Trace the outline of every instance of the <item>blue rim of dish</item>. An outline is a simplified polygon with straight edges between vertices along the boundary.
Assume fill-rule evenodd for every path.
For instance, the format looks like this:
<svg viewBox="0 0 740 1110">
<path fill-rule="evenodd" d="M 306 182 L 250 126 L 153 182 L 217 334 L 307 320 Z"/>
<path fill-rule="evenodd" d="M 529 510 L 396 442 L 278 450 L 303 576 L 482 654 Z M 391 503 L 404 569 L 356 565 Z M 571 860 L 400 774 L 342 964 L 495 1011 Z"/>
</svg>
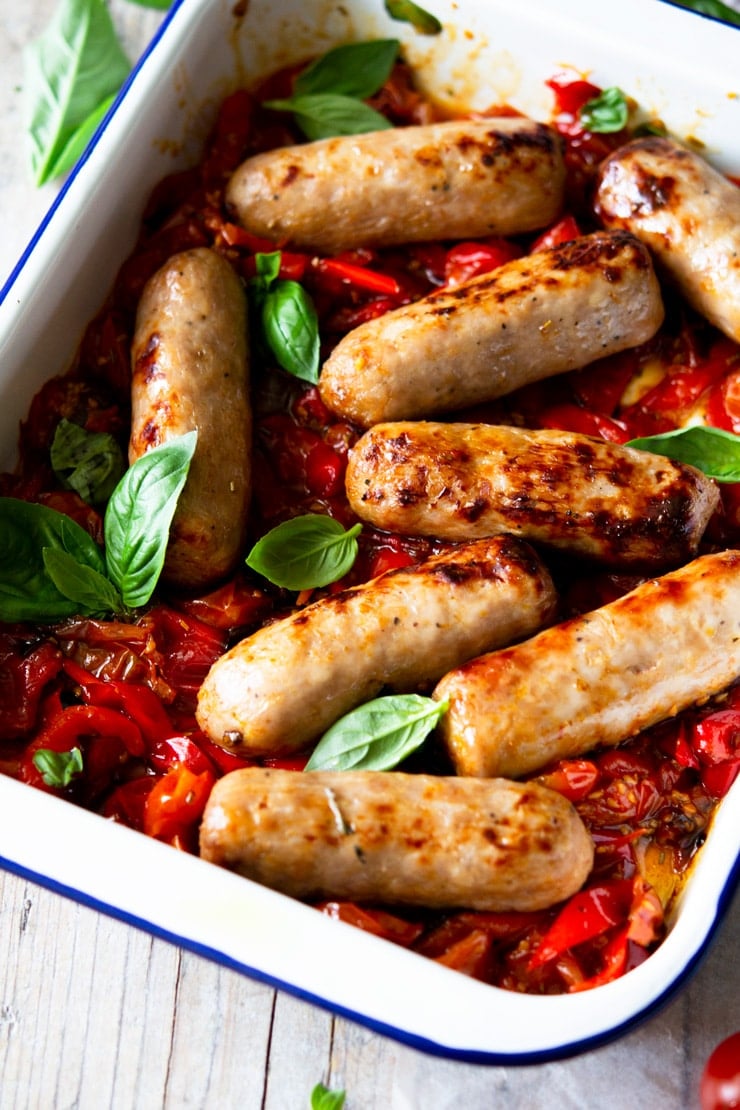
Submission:
<svg viewBox="0 0 740 1110">
<path fill-rule="evenodd" d="M 145 918 L 127 911 L 0 855 L 0 868 L 69 899 L 234 971 L 361 1025 L 374 1032 L 432 1056 L 478 1065 L 532 1065 L 563 1060 L 603 1046 L 630 1032 L 660 1011 L 684 986 L 697 970 L 709 951 L 713 939 L 728 910 L 740 881 L 740 855 L 738 855 L 718 897 L 716 912 L 699 947 L 658 996 L 627 1019 L 610 1028 L 592 1036 L 540 1050 L 510 1053 L 456 1048 L 439 1043 L 333 1002 L 227 955 L 212 947 L 150 922 Z"/>
<path fill-rule="evenodd" d="M 0 289 L 0 307 L 4 303 L 17 279 L 57 210 L 82 168 L 89 159 L 146 61 L 156 48 L 176 14 L 185 0 L 173 0 L 172 5 L 138 58 L 118 92 L 115 99 L 66 179 L 5 282 Z"/>
</svg>

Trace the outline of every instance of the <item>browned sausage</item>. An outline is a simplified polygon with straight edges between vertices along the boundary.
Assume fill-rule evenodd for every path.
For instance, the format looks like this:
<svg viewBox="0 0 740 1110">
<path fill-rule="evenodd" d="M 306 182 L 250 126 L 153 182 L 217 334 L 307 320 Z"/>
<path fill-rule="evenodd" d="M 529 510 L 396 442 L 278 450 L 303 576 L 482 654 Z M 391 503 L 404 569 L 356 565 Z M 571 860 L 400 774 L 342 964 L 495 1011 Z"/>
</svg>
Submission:
<svg viewBox="0 0 740 1110">
<path fill-rule="evenodd" d="M 243 547 L 250 493 L 251 417 L 248 380 L 248 348 L 245 292 L 229 264 L 210 249 L 194 249 L 174 256 L 148 281 L 139 303 L 132 352 L 132 416 L 129 456 L 131 464 L 148 450 L 196 428 L 199 436 L 187 481 L 173 519 L 163 576 L 171 585 L 198 590 L 232 571 Z"/>
<path fill-rule="evenodd" d="M 406 535 L 436 536 L 452 541 L 507 532 L 614 566 L 635 566 L 654 569 L 675 566 L 693 556 L 720 495 L 716 484 L 695 468 L 644 452 L 574 433 L 550 430 L 530 431 L 507 426 L 422 422 L 381 423 L 366 432 L 351 451 L 346 476 L 347 495 L 355 514 L 376 527 Z"/>
<path fill-rule="evenodd" d="M 670 139 L 659 137 L 646 137 L 634 141 L 619 149 L 606 160 L 600 172 L 595 201 L 597 214 L 606 227 L 626 228 L 647 244 L 661 266 L 693 306 L 730 337 L 740 343 L 740 189 L 698 155 Z"/>
<path fill-rule="evenodd" d="M 401 693 L 427 688 L 458 662 L 531 633 L 552 618 L 556 598 L 549 574 L 529 547 L 508 536 L 467 545 L 431 558 L 419 566 L 394 570 L 359 586 L 325 598 L 255 632 L 214 663 L 200 690 L 197 713 L 199 725 L 217 744 L 248 755 L 278 754 L 303 749 L 346 712 L 377 695 L 384 686 Z"/>
<path fill-rule="evenodd" d="M 727 687 L 740 675 L 740 551 L 727 551 L 705 556 L 659 579 L 651 580 L 608 605 L 551 628 L 513 648 L 487 654 L 449 673 L 436 687 L 433 697 L 451 703 L 439 726 L 458 773 L 473 776 L 521 776 L 537 770 L 558 759 L 575 756 L 602 745 L 613 745 Z"/>
<path fill-rule="evenodd" d="M 664 318 L 661 295 L 646 248 L 625 232 L 601 232 L 514 260 L 452 289 L 442 289 L 358 326 L 340 341 L 323 366 L 319 386 L 323 401 L 337 413 L 364 427 L 383 421 L 423 417 L 495 399 L 527 384 L 582 366 L 601 357 L 637 345 L 654 335 Z"/>
<path fill-rule="evenodd" d="M 326 139 L 258 154 L 238 167 L 227 188 L 226 199 L 242 225 L 255 234 L 327 255 L 356 246 L 379 246 L 416 241 L 515 234 L 542 228 L 554 220 L 562 206 L 565 174 L 559 137 L 550 127 L 521 117 L 483 120 L 457 120 Z"/>
<path fill-rule="evenodd" d="M 592 866 L 593 843 L 573 806 L 560 795 L 539 785 L 391 772 L 293 772 L 252 768 L 230 773 L 216 783 L 203 816 L 199 852 L 205 858 L 273 888 L 302 899 L 340 898 L 372 903 L 419 905 L 431 908 L 461 907 L 484 911 L 539 910 L 566 898 L 580 888 Z"/>
</svg>

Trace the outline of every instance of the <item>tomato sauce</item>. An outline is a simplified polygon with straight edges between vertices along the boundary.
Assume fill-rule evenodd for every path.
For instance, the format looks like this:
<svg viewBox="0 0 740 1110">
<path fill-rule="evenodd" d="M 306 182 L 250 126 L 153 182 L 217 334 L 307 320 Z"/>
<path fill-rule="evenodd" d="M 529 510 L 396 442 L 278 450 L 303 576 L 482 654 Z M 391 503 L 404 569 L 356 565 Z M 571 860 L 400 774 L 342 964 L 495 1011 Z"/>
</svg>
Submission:
<svg viewBox="0 0 740 1110">
<path fill-rule="evenodd" d="M 244 570 L 203 597 L 157 594 L 153 603 L 131 621 L 71 618 L 53 625 L 0 625 L 0 771 L 188 852 L 197 852 L 198 823 L 215 780 L 247 762 L 214 744 L 199 730 L 194 716 L 197 691 L 210 666 L 227 647 L 272 618 L 321 595 L 321 590 L 291 595 Z M 135 308 L 145 282 L 173 252 L 208 245 L 226 257 L 245 282 L 255 275 L 255 254 L 282 249 L 280 277 L 300 281 L 311 294 L 319 316 L 322 360 L 342 336 L 359 324 L 445 285 L 452 286 L 532 250 L 566 241 L 592 228 L 586 197 L 598 161 L 627 138 L 626 132 L 591 134 L 579 123 L 579 108 L 601 91 L 588 82 L 553 78 L 553 121 L 566 142 L 569 208 L 555 225 L 537 236 L 348 251 L 335 258 L 319 258 L 253 236 L 231 222 L 222 198 L 230 173 L 250 154 L 300 140 L 283 115 L 261 108 L 261 99 L 289 94 L 294 71 L 283 71 L 254 92 L 239 90 L 224 101 L 200 165 L 162 181 L 149 199 L 137 247 L 123 265 L 109 299 L 89 326 L 70 372 L 47 383 L 34 399 L 21 429 L 18 468 L 0 476 L 0 494 L 43 503 L 70 515 L 101 543 L 101 512 L 59 486 L 49 462 L 49 445 L 61 417 L 114 436 L 125 452 L 129 421 L 130 348 Z M 572 800 L 596 841 L 595 867 L 584 889 L 562 906 L 535 913 L 411 913 L 339 902 L 322 903 L 320 910 L 491 984 L 518 991 L 554 993 L 587 989 L 621 975 L 644 960 L 664 935 L 666 912 L 704 838 L 717 802 L 726 793 L 740 768 L 740 685 L 614 749 L 560 762 L 535 777 Z M 679 426 L 701 409 L 714 426 L 740 433 L 740 350 L 677 300 L 669 300 L 666 324 L 650 343 L 537 385 L 475 411 L 475 419 L 578 431 L 617 442 Z M 255 369 L 254 497 L 251 542 L 283 520 L 309 512 L 329 514 L 347 527 L 355 522 L 343 491 L 347 454 L 361 432 L 327 410 L 315 389 L 268 364 Z M 354 568 L 330 591 L 421 560 L 444 544 L 377 532 L 365 525 Z M 558 568 L 565 617 L 613 600 L 640 582 L 633 576 L 581 570 L 576 578 Z M 414 87 L 412 73 L 400 62 L 372 104 L 396 125 L 433 121 L 440 113 Z M 740 485 L 726 485 L 701 550 L 736 546 L 740 540 Z M 51 786 L 38 762 L 79 748 L 83 770 Z M 441 757 L 431 742 L 405 769 L 440 769 Z M 306 759 L 262 761 L 300 771 Z"/>
</svg>

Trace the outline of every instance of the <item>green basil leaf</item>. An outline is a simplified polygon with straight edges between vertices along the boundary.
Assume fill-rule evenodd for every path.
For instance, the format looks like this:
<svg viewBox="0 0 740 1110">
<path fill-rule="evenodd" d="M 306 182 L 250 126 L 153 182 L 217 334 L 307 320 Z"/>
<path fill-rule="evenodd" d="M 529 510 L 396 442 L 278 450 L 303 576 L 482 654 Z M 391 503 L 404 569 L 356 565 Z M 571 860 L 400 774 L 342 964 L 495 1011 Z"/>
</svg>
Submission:
<svg viewBox="0 0 740 1110">
<path fill-rule="evenodd" d="M 420 7 L 411 0 L 385 0 L 385 9 L 392 19 L 410 23 L 419 33 L 435 35 L 442 32 L 442 24 L 437 18 Z"/>
<path fill-rule="evenodd" d="M 40 185 L 70 166 L 69 160 L 82 150 L 81 129 L 85 128 L 85 138 L 89 138 L 92 119 L 100 120 L 101 105 L 108 105 L 128 75 L 130 66 L 119 42 L 105 0 L 62 0 L 47 28 L 39 38 L 27 48 L 25 55 L 25 94 L 29 103 L 31 154 L 31 164 L 36 184 Z"/>
<path fill-rule="evenodd" d="M 281 252 L 280 250 L 268 253 L 258 252 L 255 256 L 256 277 L 250 279 L 250 287 L 258 288 L 265 291 L 278 279 L 281 263 Z"/>
<path fill-rule="evenodd" d="M 286 521 L 275 527 L 256 543 L 246 558 L 247 565 L 274 584 L 292 590 L 319 588 L 335 582 L 350 570 L 358 554 L 357 538 L 362 527 L 359 523 L 346 530 L 338 520 L 322 514 L 307 514 Z"/>
<path fill-rule="evenodd" d="M 629 440 L 627 446 L 661 455 L 693 466 L 719 482 L 740 482 L 740 436 L 711 426 L 696 425 L 663 434 Z"/>
<path fill-rule="evenodd" d="M 718 0 L 671 0 L 677 5 L 698 13 L 706 15 L 740 27 L 740 13 Z"/>
<path fill-rule="evenodd" d="M 616 87 L 611 87 L 606 89 L 599 95 L 582 106 L 579 112 L 579 119 L 584 128 L 593 133 L 610 133 L 622 130 L 628 122 L 629 110 L 626 98 L 620 89 Z"/>
<path fill-rule="evenodd" d="M 46 569 L 44 549 L 66 552 L 74 560 L 102 575 L 106 572 L 102 553 L 88 533 L 71 518 L 48 507 L 12 498 L 0 498 L 0 620 L 8 622 L 32 620 L 53 621 L 80 613 L 80 605 L 59 590 Z"/>
<path fill-rule="evenodd" d="M 123 454 L 119 445 L 113 436 L 107 433 L 90 433 L 80 426 L 63 418 L 57 426 L 50 450 L 51 466 L 65 488 L 75 491 L 82 499 L 91 504 L 98 504 L 108 499 L 125 470 Z"/>
<path fill-rule="evenodd" d="M 329 51 L 317 59 L 298 75 L 293 85 L 294 97 L 329 93 L 364 100 L 377 92 L 388 79 L 395 63 L 401 43 L 396 39 L 380 39 L 343 45 Z"/>
<path fill-rule="evenodd" d="M 311 1093 L 311 1110 L 342 1110 L 346 1096 L 346 1091 L 332 1091 L 323 1084 L 319 1083 L 313 1089 Z"/>
<path fill-rule="evenodd" d="M 357 134 L 391 128 L 392 124 L 387 118 L 357 98 L 327 93 L 319 93 L 279 100 L 266 101 L 265 105 L 272 109 L 293 112 L 297 124 L 310 141 L 341 135 Z"/>
<path fill-rule="evenodd" d="M 37 770 L 41 773 L 44 783 L 49 786 L 60 788 L 68 786 L 75 775 L 83 772 L 83 760 L 80 748 L 76 747 L 67 752 L 58 752 L 51 749 L 38 749 L 32 757 L 32 761 Z"/>
<path fill-rule="evenodd" d="M 319 380 L 319 329 L 316 311 L 310 296 L 300 284 L 291 280 L 281 280 L 274 283 L 265 294 L 261 314 L 263 335 L 270 349 L 281 367 L 298 378 L 314 384 Z"/>
<path fill-rule="evenodd" d="M 112 494 L 105 513 L 104 528 L 108 576 L 120 591 L 123 603 L 127 608 L 137 608 L 147 603 L 155 587 L 164 562 L 170 527 L 180 494 L 185 484 L 197 441 L 197 432 L 191 431 L 147 452 L 131 466 Z"/>
<path fill-rule="evenodd" d="M 72 134 L 65 145 L 47 171 L 47 180 L 52 180 L 73 167 L 85 149 L 94 132 L 109 110 L 115 99 L 115 93 L 101 103 Z"/>
<path fill-rule="evenodd" d="M 130 2 L 137 4 L 137 5 L 160 10 L 166 10 L 171 6 L 172 0 L 130 0 Z"/>
<path fill-rule="evenodd" d="M 447 709 L 449 703 L 414 694 L 384 696 L 366 703 L 338 720 L 320 739 L 304 770 L 391 770 L 419 748 Z"/>
<path fill-rule="evenodd" d="M 60 593 L 77 604 L 83 612 L 99 615 L 122 611 L 121 597 L 115 587 L 106 576 L 86 565 L 79 562 L 66 551 L 55 548 L 44 548 L 42 552 L 45 570 Z"/>
</svg>

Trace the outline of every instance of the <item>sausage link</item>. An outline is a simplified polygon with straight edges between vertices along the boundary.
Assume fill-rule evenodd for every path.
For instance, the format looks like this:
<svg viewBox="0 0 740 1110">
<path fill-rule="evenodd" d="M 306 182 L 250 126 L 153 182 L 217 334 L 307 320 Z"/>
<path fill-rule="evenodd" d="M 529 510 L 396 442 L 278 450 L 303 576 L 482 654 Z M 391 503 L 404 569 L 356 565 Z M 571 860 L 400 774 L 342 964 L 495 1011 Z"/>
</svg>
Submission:
<svg viewBox="0 0 740 1110">
<path fill-rule="evenodd" d="M 604 226 L 628 229 L 649 246 L 659 264 L 693 306 L 732 339 L 740 342 L 740 189 L 698 155 L 667 138 L 649 137 L 633 141 L 612 154 L 601 167 L 595 197 L 596 212 Z"/>
<path fill-rule="evenodd" d="M 647 582 L 608 605 L 551 628 L 513 648 L 487 654 L 450 672 L 436 687 L 433 697 L 451 702 L 439 727 L 459 775 L 518 777 L 543 768 L 554 760 L 576 756 L 599 746 L 612 746 L 726 688 L 740 675 L 740 551 L 727 551 L 704 556 L 668 575 Z"/>
<path fill-rule="evenodd" d="M 249 755 L 274 755 L 303 749 L 343 714 L 377 695 L 385 686 L 398 693 L 426 688 L 457 663 L 531 633 L 552 618 L 556 599 L 550 576 L 530 547 L 508 536 L 468 545 L 433 557 L 417 567 L 396 569 L 364 584 L 327 597 L 261 629 L 231 649 L 213 665 L 200 690 L 197 713 L 199 725 L 220 746 Z"/>
<path fill-rule="evenodd" d="M 339 342 L 323 366 L 319 386 L 323 401 L 337 413 L 364 427 L 383 421 L 422 417 L 493 400 L 525 385 L 581 366 L 649 339 L 664 320 L 661 294 L 646 247 L 626 232 L 599 232 L 513 261 L 451 289 L 443 289 L 358 326 Z"/>
<path fill-rule="evenodd" d="M 576 893 L 589 873 L 593 858 L 593 843 L 574 807 L 563 796 L 536 784 L 519 784 L 501 780 L 478 780 L 394 772 L 295 772 L 251 768 L 230 773 L 215 784 L 205 811 L 199 837 L 202 857 L 294 897 L 310 900 L 336 898 L 372 903 L 417 905 L 432 908 L 464 908 L 487 911 L 543 909 Z"/>
<path fill-rule="evenodd" d="M 667 568 L 692 558 L 720 495 L 715 483 L 693 467 L 645 452 L 574 433 L 550 430 L 530 431 L 507 426 L 421 422 L 379 424 L 364 433 L 350 453 L 346 476 L 347 497 L 356 515 L 376 527 L 406 535 L 428 535 L 454 541 L 506 532 L 618 567 Z"/>
<path fill-rule="evenodd" d="M 326 139 L 258 154 L 238 167 L 227 186 L 226 199 L 242 226 L 258 235 L 328 255 L 356 246 L 382 246 L 415 241 L 515 234 L 545 227 L 554 220 L 562 208 L 565 174 L 559 137 L 550 127 L 521 117 L 482 120 L 450 121 Z"/>
<path fill-rule="evenodd" d="M 200 589 L 232 571 L 243 548 L 251 486 L 251 424 L 246 299 L 243 287 L 228 263 L 213 251 L 201 247 L 175 255 L 147 282 L 138 307 L 132 350 L 132 412 L 129 459 L 132 464 L 150 449 L 197 428 L 198 440 L 187 481 L 173 519 L 162 579 L 179 588 Z"/>
</svg>

